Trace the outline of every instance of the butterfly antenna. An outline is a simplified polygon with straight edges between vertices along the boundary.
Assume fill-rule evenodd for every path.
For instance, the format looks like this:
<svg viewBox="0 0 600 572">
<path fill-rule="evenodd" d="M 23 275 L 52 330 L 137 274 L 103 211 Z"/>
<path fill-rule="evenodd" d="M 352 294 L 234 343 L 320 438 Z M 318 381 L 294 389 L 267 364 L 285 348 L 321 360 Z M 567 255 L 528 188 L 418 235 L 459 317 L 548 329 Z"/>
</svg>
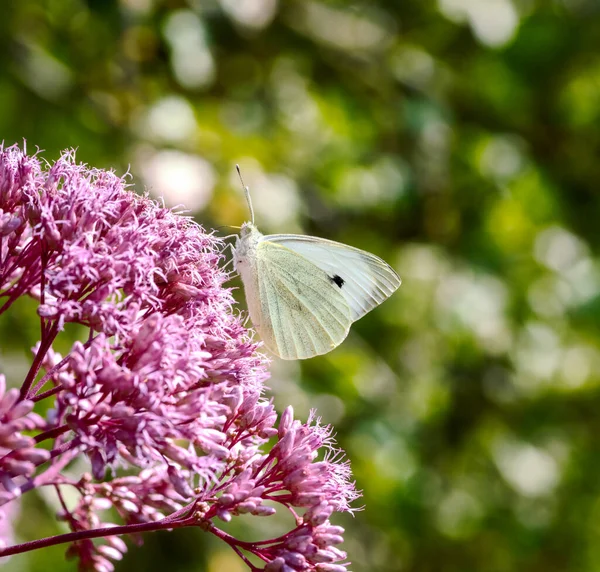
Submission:
<svg viewBox="0 0 600 572">
<path fill-rule="evenodd" d="M 251 218 L 251 223 L 254 224 L 254 213 L 253 206 L 251 200 L 250 194 L 249 187 L 245 185 L 242 177 L 240 168 L 238 164 L 236 164 L 236 169 L 242 185 L 250 212 Z"/>
</svg>

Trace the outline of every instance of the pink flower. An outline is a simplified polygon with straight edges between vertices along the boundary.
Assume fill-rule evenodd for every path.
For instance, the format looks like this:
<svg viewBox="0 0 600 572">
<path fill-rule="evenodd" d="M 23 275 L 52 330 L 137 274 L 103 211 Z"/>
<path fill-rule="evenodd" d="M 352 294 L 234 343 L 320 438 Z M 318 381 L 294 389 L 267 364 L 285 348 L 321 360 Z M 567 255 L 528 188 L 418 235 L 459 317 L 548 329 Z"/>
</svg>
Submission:
<svg viewBox="0 0 600 572">
<path fill-rule="evenodd" d="M 16 147 L 0 148 L 0 313 L 8 312 L 20 297 L 35 299 L 41 335 L 34 349 L 31 367 L 20 388 L 7 389 L 0 375 L 0 501 L 6 522 L 9 509 L 23 494 L 40 487 L 52 487 L 64 508 L 58 516 L 70 526 L 72 533 L 7 547 L 9 532 L 0 542 L 0 556 L 69 541 L 69 553 L 78 556 L 83 568 L 108 572 L 127 548 L 119 535 L 194 525 L 225 540 L 253 570 L 345 570 L 345 553 L 338 549 L 344 531 L 328 521 L 334 512 L 351 510 L 350 503 L 358 496 L 350 479 L 349 465 L 334 447 L 331 431 L 312 416 L 305 425 L 294 419 L 291 407 L 284 412 L 277 430 L 277 412 L 263 394 L 267 363 L 234 311 L 232 295 L 223 285 L 229 276 L 219 268 L 223 244 L 193 221 L 129 191 L 121 177 L 75 163 L 74 153 L 66 153 L 48 169 Z M 254 543 L 239 541 L 219 529 L 216 523 L 245 513 L 264 517 L 276 512 L 273 503 L 295 514 L 297 526 L 278 537 Z M 54 348 L 71 324 L 77 324 L 79 339 L 63 357 Z M 69 510 L 62 498 L 68 487 L 80 494 L 77 506 Z M 74 458 L 87 458 L 87 471 L 76 473 Z M 265 562 L 262 569 L 252 564 L 246 554 L 253 554 Z M 268 453 L 266 443 L 276 436 L 276 444 Z"/>
</svg>

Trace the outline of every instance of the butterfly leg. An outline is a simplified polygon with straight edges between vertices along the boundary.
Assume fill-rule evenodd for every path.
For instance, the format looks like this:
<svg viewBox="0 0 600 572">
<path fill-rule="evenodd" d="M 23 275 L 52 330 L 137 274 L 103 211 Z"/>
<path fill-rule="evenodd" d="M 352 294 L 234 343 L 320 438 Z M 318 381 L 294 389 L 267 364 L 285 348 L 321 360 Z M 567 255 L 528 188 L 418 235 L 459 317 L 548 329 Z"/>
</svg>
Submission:
<svg viewBox="0 0 600 572">
<path fill-rule="evenodd" d="M 223 237 L 219 237 L 222 239 L 220 240 L 225 240 L 236 237 L 237 239 L 239 236 L 238 232 L 233 234 L 227 235 Z"/>
<path fill-rule="evenodd" d="M 223 247 L 219 252 L 222 253 L 224 253 L 227 249 L 231 249 L 233 245 L 230 243 L 226 243 Z M 237 235 L 230 235 L 222 238 L 225 240 L 233 237 L 237 237 Z"/>
<path fill-rule="evenodd" d="M 222 254 L 229 250 L 231 254 L 231 257 L 225 264 L 222 268 L 224 270 L 233 263 L 234 259 L 234 256 L 235 248 L 234 244 L 227 244 L 221 251 Z M 237 235 L 233 235 L 231 236 L 235 236 Z"/>
</svg>

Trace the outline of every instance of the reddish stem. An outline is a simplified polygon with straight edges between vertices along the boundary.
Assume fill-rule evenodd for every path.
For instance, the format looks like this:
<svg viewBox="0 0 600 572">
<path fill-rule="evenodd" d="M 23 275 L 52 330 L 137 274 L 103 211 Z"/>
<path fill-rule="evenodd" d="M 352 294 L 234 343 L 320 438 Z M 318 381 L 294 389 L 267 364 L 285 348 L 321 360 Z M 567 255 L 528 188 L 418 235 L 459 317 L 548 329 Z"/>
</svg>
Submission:
<svg viewBox="0 0 600 572">
<path fill-rule="evenodd" d="M 36 549 L 43 548 L 60 544 L 116 535 L 140 533 L 151 531 L 180 528 L 197 524 L 196 519 L 192 517 L 178 522 L 160 520 L 162 521 L 101 528 L 68 533 L 45 538 L 19 544 L 0 550 L 0 557 L 23 553 Z"/>
<path fill-rule="evenodd" d="M 64 389 L 63 386 L 59 385 L 50 389 L 43 393 L 35 395 L 47 383 L 51 376 L 62 368 L 69 360 L 71 355 L 69 352 L 62 360 L 47 371 L 46 373 L 35 386 L 30 393 L 34 395 L 31 399 L 32 401 L 36 402 L 53 395 Z M 93 335 L 93 331 L 90 330 L 90 335 L 87 341 L 83 345 L 84 348 L 88 348 L 92 342 L 97 338 Z"/>
<path fill-rule="evenodd" d="M 249 567 L 254 572 L 260 570 L 260 569 L 253 565 L 247 557 L 241 552 L 240 547 L 253 553 L 265 561 L 267 560 L 258 552 L 253 549 L 254 543 L 240 541 L 215 526 L 211 522 L 211 526 L 207 530 L 228 544 Z"/>
<path fill-rule="evenodd" d="M 59 426 L 47 431 L 37 434 L 34 439 L 37 444 L 47 439 L 54 438 L 58 437 L 66 432 L 70 429 L 68 425 L 64 424 L 64 425 Z"/>
<path fill-rule="evenodd" d="M 34 241 L 30 241 L 25 247 L 10 267 L 4 269 L 4 273 L 0 277 L 2 282 L 8 276 L 10 276 L 14 270 L 20 266 L 23 266 L 26 257 L 29 256 L 30 251 L 38 244 Z M 11 289 L 9 288 L 4 292 L 7 292 Z"/>
<path fill-rule="evenodd" d="M 33 382 L 39 371 L 43 362 L 43 360 L 48 350 L 52 344 L 58 332 L 58 325 L 56 323 L 51 326 L 42 340 L 27 376 L 22 385 L 20 395 L 20 401 L 29 398 L 29 391 Z"/>
<path fill-rule="evenodd" d="M 58 385 L 38 395 L 34 395 L 31 399 L 34 403 L 56 394 L 65 388 L 60 385 Z M 40 385 L 39 382 L 33 390 L 32 393 L 36 393 L 40 389 L 38 389 Z M 47 382 L 44 380 L 44 384 Z"/>
<path fill-rule="evenodd" d="M 63 426 L 55 428 L 46 432 L 39 434 L 33 438 L 37 444 L 46 439 L 59 436 L 69 430 L 68 425 L 63 425 Z M 80 442 L 70 441 L 59 448 L 53 449 L 51 453 L 51 459 L 66 452 Z M 0 458 L 0 464 L 1 464 L 8 459 L 15 457 L 19 450 L 12 450 Z M 34 464 L 38 466 L 46 462 L 46 460 L 42 460 Z"/>
</svg>

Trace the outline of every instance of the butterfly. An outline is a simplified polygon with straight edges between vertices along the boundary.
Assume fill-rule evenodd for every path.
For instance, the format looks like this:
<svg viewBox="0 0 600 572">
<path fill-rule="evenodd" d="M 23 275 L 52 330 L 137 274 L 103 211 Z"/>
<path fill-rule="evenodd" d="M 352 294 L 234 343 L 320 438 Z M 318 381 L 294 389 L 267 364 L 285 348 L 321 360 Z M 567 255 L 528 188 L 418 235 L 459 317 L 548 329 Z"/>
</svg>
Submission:
<svg viewBox="0 0 600 572">
<path fill-rule="evenodd" d="M 385 262 L 371 253 L 333 241 L 311 236 L 288 234 L 262 235 L 254 224 L 254 213 L 248 186 L 244 185 L 239 166 L 236 165 L 249 207 L 251 220 L 243 224 L 233 249 L 233 264 L 243 283 L 250 317 L 265 346 L 274 354 L 285 360 L 304 359 L 327 353 L 339 345 L 346 337 L 352 324 L 389 297 L 401 284 L 400 276 Z"/>
</svg>

